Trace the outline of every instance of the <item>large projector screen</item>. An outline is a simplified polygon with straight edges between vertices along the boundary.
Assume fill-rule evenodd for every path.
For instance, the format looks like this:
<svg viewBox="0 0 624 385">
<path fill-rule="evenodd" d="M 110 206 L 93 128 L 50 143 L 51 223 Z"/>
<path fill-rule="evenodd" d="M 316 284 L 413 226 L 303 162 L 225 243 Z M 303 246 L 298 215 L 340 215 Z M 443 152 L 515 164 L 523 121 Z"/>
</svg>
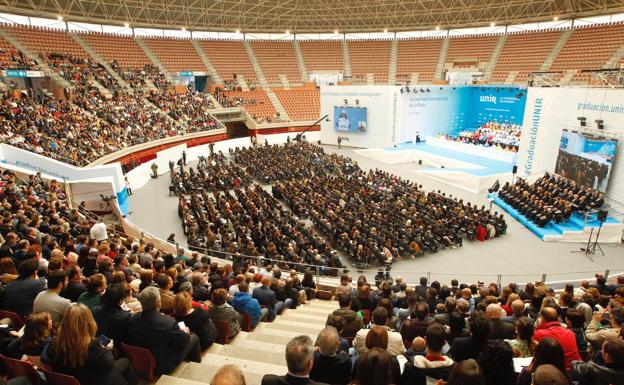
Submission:
<svg viewBox="0 0 624 385">
<path fill-rule="evenodd" d="M 356 107 L 334 106 L 334 126 L 336 130 L 340 132 L 367 132 L 367 107 Z"/>
<path fill-rule="evenodd" d="M 581 133 L 564 129 L 562 133 L 555 170 L 556 173 L 569 179 L 573 180 L 582 186 L 596 189 L 605 193 L 607 187 L 610 173 L 617 150 L 618 141 L 615 139 L 611 139 L 586 133 Z"/>
</svg>

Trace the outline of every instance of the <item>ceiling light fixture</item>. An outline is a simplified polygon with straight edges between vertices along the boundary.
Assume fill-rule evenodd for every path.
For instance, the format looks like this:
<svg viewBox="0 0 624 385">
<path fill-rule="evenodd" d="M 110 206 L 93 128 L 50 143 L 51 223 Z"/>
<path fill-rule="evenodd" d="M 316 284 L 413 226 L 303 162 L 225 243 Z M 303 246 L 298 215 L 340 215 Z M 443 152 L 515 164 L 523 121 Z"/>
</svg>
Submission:
<svg viewBox="0 0 624 385">
<path fill-rule="evenodd" d="M 553 18 L 553 22 L 554 20 L 555 22 L 559 20 L 559 17 L 558 16 L 554 16 Z"/>
<path fill-rule="evenodd" d="M 496 23 L 495 22 L 491 22 L 490 25 L 490 27 L 495 27 L 496 25 Z"/>
<path fill-rule="evenodd" d="M 63 21 L 63 16 L 59 15 L 58 14 L 57 18 L 59 21 Z"/>
<path fill-rule="evenodd" d="M 239 34 L 240 32 L 239 28 L 238 30 L 237 28 L 235 31 L 236 34 Z"/>
<path fill-rule="evenodd" d="M 124 27 L 127 28 L 131 27 L 130 26 L 129 23 L 124 23 Z"/>
<path fill-rule="evenodd" d="M 384 28 L 383 33 L 388 33 L 388 31 L 389 30 L 385 29 Z"/>
<path fill-rule="evenodd" d="M 287 29 L 285 32 L 286 35 L 289 35 L 290 33 L 289 29 L 288 31 Z"/>
</svg>

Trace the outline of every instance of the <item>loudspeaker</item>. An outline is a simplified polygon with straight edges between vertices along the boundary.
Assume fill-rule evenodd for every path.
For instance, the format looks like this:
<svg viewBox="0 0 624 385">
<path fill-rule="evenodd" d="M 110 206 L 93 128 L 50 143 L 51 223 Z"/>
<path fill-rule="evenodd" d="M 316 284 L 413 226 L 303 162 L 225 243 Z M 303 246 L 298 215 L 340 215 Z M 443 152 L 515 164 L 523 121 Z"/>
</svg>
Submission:
<svg viewBox="0 0 624 385">
<path fill-rule="evenodd" d="M 317 141 L 318 145 L 321 145 L 321 140 L 319 140 Z"/>
<path fill-rule="evenodd" d="M 419 159 L 418 161 L 418 165 L 422 165 L 422 159 Z"/>
<path fill-rule="evenodd" d="M 516 165 L 514 165 L 512 169 L 512 174 L 517 174 L 518 166 Z"/>
<path fill-rule="evenodd" d="M 607 218 L 608 212 L 607 210 L 599 210 L 597 216 L 597 220 L 601 222 L 605 222 Z"/>
</svg>

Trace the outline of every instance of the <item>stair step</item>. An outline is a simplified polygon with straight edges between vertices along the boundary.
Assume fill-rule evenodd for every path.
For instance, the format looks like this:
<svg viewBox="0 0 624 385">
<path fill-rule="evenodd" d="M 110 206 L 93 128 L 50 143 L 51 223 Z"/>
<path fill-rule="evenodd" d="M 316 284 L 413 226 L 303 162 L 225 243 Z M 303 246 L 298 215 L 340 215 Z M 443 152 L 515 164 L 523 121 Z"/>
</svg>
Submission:
<svg viewBox="0 0 624 385">
<path fill-rule="evenodd" d="M 222 366 L 229 364 L 234 364 L 242 371 L 247 385 L 260 385 L 263 376 L 267 373 L 275 373 L 279 374 L 286 373 L 286 368 L 279 367 L 280 370 L 276 372 L 261 369 L 266 367 L 266 364 L 255 364 L 255 363 L 247 365 L 243 364 L 239 364 L 230 361 L 222 363 L 218 360 L 214 362 L 191 363 L 187 364 L 177 377 L 183 380 L 193 381 L 197 383 L 209 384 L 216 373 Z M 197 385 L 195 384 L 187 384 L 190 385 Z M 272 368 L 277 370 L 278 368 Z"/>
<path fill-rule="evenodd" d="M 324 308 L 313 307 L 307 306 L 301 306 L 296 309 L 292 310 L 289 310 L 289 312 L 296 312 L 296 314 L 300 314 L 321 316 L 325 316 L 332 312 L 334 310 L 338 309 L 338 306 L 337 306 L 331 310 Z"/>
<path fill-rule="evenodd" d="M 250 372 L 259 374 L 274 373 L 286 373 L 287 369 L 285 365 L 278 365 L 252 361 L 245 359 L 207 353 L 203 356 L 201 365 L 214 365 L 220 367 L 224 365 L 231 364 L 238 366 L 244 373 Z M 189 366 L 196 366 L 189 363 L 182 372 L 187 371 Z M 182 377 L 189 378 L 184 376 L 180 375 Z"/>
<path fill-rule="evenodd" d="M 318 334 L 325 326 L 325 322 L 312 324 L 303 322 L 290 321 L 289 319 L 285 319 L 281 318 L 276 320 L 272 323 L 265 326 L 263 330 L 270 329 L 293 330 L 299 333 L 312 334 Z"/>
<path fill-rule="evenodd" d="M 218 355 L 222 357 L 226 357 L 239 358 L 245 360 L 265 363 L 268 364 L 285 366 L 286 364 L 284 348 L 273 351 L 269 351 L 262 349 L 258 349 L 242 345 L 227 345 L 222 348 Z"/>
<path fill-rule="evenodd" d="M 296 311 L 291 312 L 287 312 L 278 319 L 285 320 L 303 323 L 315 325 L 322 324 L 324 325 L 327 319 L 327 315 L 330 313 L 324 314 L 308 314 L 300 313 Z"/>
<path fill-rule="evenodd" d="M 202 385 L 210 382 L 201 382 L 193 380 L 180 377 L 175 377 L 167 375 L 162 375 L 159 380 L 154 384 L 159 385 Z M 210 380 L 214 376 L 214 372 L 210 376 Z M 207 373 L 203 373 L 204 375 Z"/>
<path fill-rule="evenodd" d="M 241 346 L 241 345 L 259 350 L 274 351 L 284 351 L 286 344 L 275 343 L 267 342 L 253 340 L 246 338 L 249 334 L 245 336 L 238 337 L 229 344 L 232 346 Z"/>
</svg>

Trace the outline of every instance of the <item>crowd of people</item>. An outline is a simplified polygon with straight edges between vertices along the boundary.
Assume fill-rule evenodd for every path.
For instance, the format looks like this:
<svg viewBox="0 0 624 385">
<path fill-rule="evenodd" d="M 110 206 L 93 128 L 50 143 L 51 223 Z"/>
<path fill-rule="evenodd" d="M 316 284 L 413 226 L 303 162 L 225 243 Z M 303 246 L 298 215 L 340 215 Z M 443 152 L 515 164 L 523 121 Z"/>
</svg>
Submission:
<svg viewBox="0 0 624 385">
<path fill-rule="evenodd" d="M 111 68 L 132 88 L 136 90 L 141 90 L 149 87 L 148 81 L 152 83 L 153 86 L 160 90 L 166 91 L 172 86 L 158 67 L 152 64 L 145 64 L 142 69 L 132 68 L 122 68 L 116 60 L 112 60 L 110 64 Z"/>
<path fill-rule="evenodd" d="M 91 59 L 85 58 L 75 57 L 69 54 L 54 52 L 50 53 L 42 53 L 41 56 L 51 68 L 57 72 L 66 80 L 72 84 L 82 87 L 89 87 L 89 81 L 95 81 L 100 83 L 103 87 L 112 91 L 120 90 L 120 86 L 114 77 L 110 75 L 103 65 Z"/>
<path fill-rule="evenodd" d="M 263 385 L 285 384 L 300 385 L 302 376 L 312 384 L 353 385 L 422 385 L 435 383 L 440 385 L 608 385 L 624 383 L 624 276 L 619 276 L 616 284 L 608 285 L 603 277 L 597 275 L 595 286 L 584 280 L 578 288 L 568 284 L 563 292 L 557 293 L 540 282 L 526 284 L 523 288 L 513 283 L 502 288 L 495 284 L 461 284 L 453 279 L 448 286 L 436 281 L 430 283 L 423 277 L 418 285 L 410 287 L 398 276 L 395 282 L 381 281 L 375 289 L 361 276 L 354 287 L 349 276 L 343 275 L 336 292 L 339 308 L 328 316 L 327 323 L 315 342 L 306 336 L 295 337 L 286 347 L 288 373 L 284 376 L 266 374 L 262 381 Z M 525 360 L 524 364 L 513 365 L 516 359 Z"/>
<path fill-rule="evenodd" d="M 179 159 L 177 171 L 174 163 L 170 161 L 170 174 L 172 190 L 177 194 L 189 193 L 198 190 L 228 190 L 249 185 L 252 181 L 251 175 L 244 169 L 238 165 L 232 162 L 228 162 L 226 156 L 221 152 L 211 154 L 207 157 L 200 157 L 196 170 L 192 167 L 185 168 L 184 159 Z"/>
<path fill-rule="evenodd" d="M 179 213 L 190 245 L 224 252 L 266 257 L 285 262 L 300 262 L 327 267 L 321 271 L 336 276 L 342 265 L 336 255 L 336 247 L 344 250 L 357 265 L 388 266 L 397 258 L 415 257 L 427 251 L 434 252 L 441 248 L 453 248 L 461 246 L 464 238 L 483 241 L 504 234 L 507 226 L 502 216 L 440 192 L 424 193 L 421 186 L 380 170 L 362 171 L 354 160 L 335 154 L 326 154 L 321 147 L 305 142 L 294 141 L 283 145 L 257 145 L 231 150 L 229 163 L 221 152 L 200 160 L 197 174 L 192 167 L 186 172 L 183 158 L 178 163 L 178 168 L 170 162 L 172 190 L 179 194 Z M 250 186 L 252 178 L 267 186 L 273 197 L 259 185 Z M 310 219 L 314 229 L 307 229 L 301 221 Z M 284 201 L 290 210 L 282 210 L 279 201 Z M 323 242 L 314 232 L 322 234 L 329 242 Z"/>
<path fill-rule="evenodd" d="M 36 62 L 29 59 L 20 51 L 14 48 L 0 47 L 0 70 L 31 70 L 36 68 L 39 66 Z"/>
<path fill-rule="evenodd" d="M 577 182 L 561 176 L 546 173 L 530 185 L 524 178 L 518 178 L 514 184 L 506 183 L 498 193 L 499 197 L 527 218 L 542 228 L 552 221 L 559 223 L 567 221 L 574 211 L 584 212 L 601 208 L 604 202 L 604 194 L 589 187 L 584 187 Z"/>
<path fill-rule="evenodd" d="M 274 189 L 276 196 L 284 199 L 296 215 L 311 219 L 320 231 L 347 251 L 354 261 L 367 265 L 371 263 L 388 264 L 399 258 L 414 257 L 424 252 L 435 252 L 440 248 L 461 246 L 463 238 L 483 240 L 501 235 L 506 231 L 506 224 L 502 216 L 477 207 L 439 191 L 426 193 L 416 184 L 379 170 L 358 171 L 346 177 L 334 176 L 320 176 L 303 179 L 293 179 L 276 183 Z"/>
<path fill-rule="evenodd" d="M 457 135 L 446 135 L 443 137 L 447 140 L 487 147 L 498 149 L 503 151 L 518 152 L 520 140 L 520 134 L 522 129 L 521 125 L 492 122 L 488 122 L 473 131 L 462 131 Z"/>
<path fill-rule="evenodd" d="M 295 271 L 281 279 L 276 269 L 274 278 L 267 279 L 266 271 L 274 272 L 271 266 L 253 266 L 249 260 L 238 260 L 234 265 L 218 266 L 207 258 L 194 254 L 188 257 L 182 249 L 175 255 L 162 253 L 150 243 L 128 237 L 111 236 L 105 224 L 86 218 L 79 210 L 70 208 L 62 186 L 55 181 L 45 183 L 38 174 L 21 181 L 13 172 L 5 171 L 0 175 L 0 202 L 2 206 L 2 219 L 0 225 L 0 310 L 15 313 L 12 317 L 2 321 L 0 353 L 7 357 L 27 360 L 37 367 L 75 376 L 81 384 L 98 385 L 137 384 L 138 380 L 125 354 L 122 343 L 148 348 L 156 359 L 156 374 L 170 373 L 183 360 L 200 361 L 201 355 L 218 337 L 215 322 L 227 323 L 229 337 L 235 336 L 243 328 L 245 318 L 249 317 L 253 327 L 261 320 L 271 321 L 286 308 L 293 308 L 313 297 L 316 288 L 312 273 L 307 274 L 302 281 Z M 20 332 L 21 319 L 26 325 Z"/>
<path fill-rule="evenodd" d="M 187 126 L 188 132 L 202 131 L 216 129 L 221 127 L 221 123 L 214 117 L 210 111 L 214 109 L 215 105 L 208 94 L 192 91 L 181 94 L 174 92 L 151 91 L 147 98 L 163 112 L 169 115 L 173 120 L 178 121 Z"/>
</svg>

